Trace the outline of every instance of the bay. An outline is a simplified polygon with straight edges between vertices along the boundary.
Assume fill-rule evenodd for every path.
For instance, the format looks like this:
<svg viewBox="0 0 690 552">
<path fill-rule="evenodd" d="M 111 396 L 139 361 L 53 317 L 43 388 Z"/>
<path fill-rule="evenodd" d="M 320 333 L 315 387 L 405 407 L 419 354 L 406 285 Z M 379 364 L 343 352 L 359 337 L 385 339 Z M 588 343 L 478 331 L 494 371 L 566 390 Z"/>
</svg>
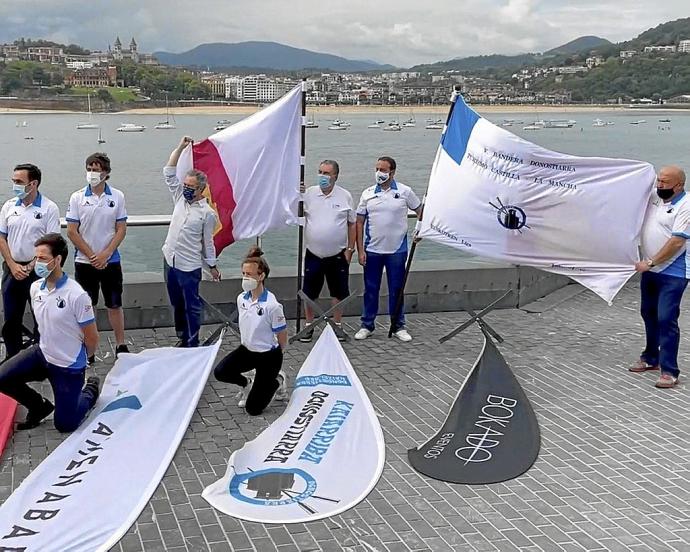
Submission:
<svg viewBox="0 0 690 552">
<path fill-rule="evenodd" d="M 12 169 L 15 164 L 29 162 L 37 164 L 43 172 L 42 192 L 58 203 L 63 217 L 70 194 L 84 185 L 84 159 L 95 151 L 106 151 L 112 162 L 111 184 L 125 192 L 128 211 L 130 215 L 158 215 L 171 213 L 172 203 L 162 178 L 162 167 L 182 135 L 187 134 L 199 141 L 213 133 L 217 120 L 223 118 L 236 123 L 243 115 L 177 114 L 175 130 L 153 130 L 162 117 L 157 115 L 95 114 L 94 121 L 101 125 L 105 144 L 97 144 L 98 130 L 77 130 L 75 126 L 86 118 L 81 114 L 0 113 L 0 174 L 6 179 L 0 198 L 10 198 Z M 506 129 L 550 149 L 577 155 L 627 158 L 647 161 L 657 166 L 676 164 L 690 169 L 690 112 L 620 110 L 584 112 L 543 113 L 533 110 L 529 113 L 485 113 L 484 117 L 498 124 L 507 119 L 521 121 Z M 319 128 L 306 130 L 306 185 L 315 184 L 318 164 L 323 159 L 335 159 L 342 167 L 338 183 L 351 192 L 356 204 L 362 190 L 372 184 L 376 159 L 383 154 L 395 158 L 398 164 L 396 179 L 412 187 L 422 198 L 440 138 L 440 130 L 425 130 L 425 119 L 439 119 L 439 114 L 415 112 L 417 126 L 393 133 L 366 127 L 377 118 L 403 121 L 410 115 L 401 111 L 399 116 L 388 114 L 345 113 L 338 117 L 352 123 L 347 131 L 328 131 L 332 117 L 318 117 Z M 130 228 L 121 250 L 125 272 L 160 272 L 162 264 L 161 248 L 167 228 Z M 263 239 L 263 248 L 272 267 L 295 267 L 297 255 L 297 230 L 267 234 Z M 233 245 L 222 254 L 220 265 L 225 273 L 234 274 L 239 271 L 239 261 L 253 242 L 245 241 Z M 416 251 L 418 260 L 445 260 L 459 258 L 460 252 L 423 241 Z M 578 120 L 573 128 L 530 131 L 521 128 L 538 118 Z M 140 133 L 115 132 L 120 123 L 144 124 L 148 129 Z M 611 126 L 593 127 L 592 123 L 595 118 L 613 122 Z M 641 119 L 648 122 L 635 125 L 630 123 Z M 668 117 L 670 123 L 658 122 Z"/>
</svg>

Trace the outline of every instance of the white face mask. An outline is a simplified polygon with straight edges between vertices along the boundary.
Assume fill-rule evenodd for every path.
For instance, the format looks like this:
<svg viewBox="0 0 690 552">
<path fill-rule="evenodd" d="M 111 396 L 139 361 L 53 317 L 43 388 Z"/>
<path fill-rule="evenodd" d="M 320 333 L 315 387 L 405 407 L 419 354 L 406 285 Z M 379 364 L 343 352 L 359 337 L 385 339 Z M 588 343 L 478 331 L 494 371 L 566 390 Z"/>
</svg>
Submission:
<svg viewBox="0 0 690 552">
<path fill-rule="evenodd" d="M 242 287 L 243 291 L 248 292 L 250 292 L 254 290 L 258 287 L 259 283 L 257 280 L 249 277 L 243 277 L 242 280 Z"/>
<path fill-rule="evenodd" d="M 385 182 L 389 179 L 390 173 L 377 170 L 375 174 L 376 182 L 379 185 Z"/>
<path fill-rule="evenodd" d="M 89 185 L 94 186 L 98 185 L 101 181 L 101 173 L 99 172 L 91 171 L 87 170 L 86 173 L 86 180 Z"/>
</svg>

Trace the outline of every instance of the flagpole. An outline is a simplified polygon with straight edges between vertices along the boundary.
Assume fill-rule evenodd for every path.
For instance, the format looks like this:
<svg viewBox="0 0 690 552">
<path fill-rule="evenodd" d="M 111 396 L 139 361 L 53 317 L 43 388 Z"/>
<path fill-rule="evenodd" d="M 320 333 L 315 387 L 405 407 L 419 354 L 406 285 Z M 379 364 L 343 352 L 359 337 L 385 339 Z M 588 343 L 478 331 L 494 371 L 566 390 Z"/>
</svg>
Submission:
<svg viewBox="0 0 690 552">
<path fill-rule="evenodd" d="M 299 332 L 301 328 L 301 322 L 302 302 L 298 292 L 302 289 L 302 276 L 303 264 L 304 228 L 303 224 L 304 220 L 304 206 L 302 198 L 302 194 L 305 188 L 305 172 L 306 136 L 306 78 L 303 78 L 301 83 L 302 89 L 302 107 L 301 130 L 300 138 L 301 142 L 300 165 L 300 200 L 298 206 L 298 219 L 299 223 L 298 230 L 298 250 L 297 283 L 296 314 L 296 332 Z"/>
<path fill-rule="evenodd" d="M 394 332 L 395 324 L 402 308 L 404 297 L 404 292 L 414 256 L 416 250 L 417 242 L 416 238 L 419 232 L 421 220 L 422 221 L 424 206 L 426 199 L 426 191 L 422 199 L 420 214 L 413 234 L 413 242 L 407 260 L 402 285 L 400 290 L 397 295 L 394 313 L 391 317 L 391 323 L 389 328 L 388 337 L 391 338 Z M 455 106 L 457 98 L 460 94 L 461 86 L 456 84 L 451 99 L 451 103 L 445 124 L 444 133 L 446 131 Z M 428 193 L 428 185 L 427 190 Z"/>
</svg>

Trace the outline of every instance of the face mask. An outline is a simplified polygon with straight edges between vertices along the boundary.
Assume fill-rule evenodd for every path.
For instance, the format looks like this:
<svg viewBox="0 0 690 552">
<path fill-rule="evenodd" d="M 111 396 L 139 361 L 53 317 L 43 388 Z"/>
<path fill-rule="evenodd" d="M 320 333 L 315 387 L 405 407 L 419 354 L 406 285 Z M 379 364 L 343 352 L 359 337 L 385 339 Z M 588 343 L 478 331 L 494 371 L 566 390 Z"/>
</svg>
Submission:
<svg viewBox="0 0 690 552">
<path fill-rule="evenodd" d="M 318 175 L 318 184 L 322 190 L 329 187 L 331 183 L 330 177 L 327 175 Z"/>
<path fill-rule="evenodd" d="M 375 174 L 376 182 L 379 185 L 385 182 L 389 179 L 390 173 L 385 172 L 377 170 Z"/>
<path fill-rule="evenodd" d="M 255 279 L 248 277 L 243 277 L 242 280 L 242 288 L 245 292 L 249 292 L 255 290 L 258 286 L 259 282 Z"/>
<path fill-rule="evenodd" d="M 675 192 L 671 189 L 665 189 L 657 188 L 656 191 L 657 195 L 663 200 L 667 200 L 671 198 L 674 194 Z"/>
<path fill-rule="evenodd" d="M 187 187 L 183 187 L 183 196 L 187 202 L 191 203 L 194 199 L 196 193 L 196 189 L 191 188 Z"/>
<path fill-rule="evenodd" d="M 53 269 L 49 269 L 48 266 L 52 261 L 48 262 L 36 261 L 34 267 L 35 272 L 39 278 L 46 278 L 52 273 Z"/>
<path fill-rule="evenodd" d="M 23 199 L 29 194 L 26 190 L 26 186 L 19 184 L 13 183 L 13 192 L 15 197 L 19 199 Z"/>
<path fill-rule="evenodd" d="M 91 171 L 87 170 L 86 173 L 86 179 L 87 183 L 91 186 L 95 186 L 99 184 L 101 181 L 101 173 L 99 172 Z"/>
</svg>

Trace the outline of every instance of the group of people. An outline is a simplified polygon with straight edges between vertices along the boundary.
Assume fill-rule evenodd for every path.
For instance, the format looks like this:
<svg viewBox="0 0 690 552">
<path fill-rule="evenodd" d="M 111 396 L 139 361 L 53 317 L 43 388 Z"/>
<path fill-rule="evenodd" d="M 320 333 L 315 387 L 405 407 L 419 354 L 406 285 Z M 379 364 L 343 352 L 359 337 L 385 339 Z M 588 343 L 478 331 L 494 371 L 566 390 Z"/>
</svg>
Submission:
<svg viewBox="0 0 690 552">
<path fill-rule="evenodd" d="M 124 193 L 108 184 L 112 167 L 106 154 L 95 153 L 86 158 L 86 186 L 71 195 L 66 215 L 68 237 L 76 249 L 73 281 L 63 270 L 68 254 L 68 244 L 60 234 L 59 207 L 40 192 L 41 172 L 34 164 L 16 165 L 12 178 L 13 197 L 0 209 L 0 253 L 3 258 L 2 296 L 4 309 L 3 339 L 8 354 L 0 366 L 0 391 L 27 407 L 26 419 L 17 425 L 19 430 L 33 428 L 54 411 L 55 428 L 68 433 L 78 427 L 98 398 L 100 380 L 95 376 L 86 378 L 87 365 L 93 363 L 99 340 L 94 310 L 102 293 L 116 343 L 115 356 L 127 352 L 122 305 L 123 277 L 118 248 L 125 238 L 127 216 Z M 315 301 L 327 283 L 340 340 L 345 339 L 339 303 L 349 296 L 349 265 L 355 253 L 363 268 L 364 296 L 361 326 L 353 338 L 364 341 L 374 332 L 382 274 L 386 271 L 389 294 L 389 310 L 393 335 L 403 343 L 413 340 L 406 328 L 402 290 L 407 256 L 408 212 L 421 216 L 422 203 L 411 188 L 395 180 L 396 163 L 392 157 L 378 157 L 373 173 L 374 184 L 363 191 L 356 209 L 350 193 L 337 184 L 340 168 L 334 159 L 320 162 L 316 184 L 303 190 L 305 230 L 304 293 Z M 650 202 L 642 233 L 642 250 L 646 258 L 634 266 L 641 274 L 641 311 L 646 330 L 646 347 L 630 372 L 661 371 L 655 386 L 667 389 L 678 384 L 679 307 L 690 273 L 686 240 L 690 238 L 690 200 L 684 191 L 685 173 L 678 167 L 664 167 L 658 174 L 655 199 Z M 181 347 L 198 347 L 203 305 L 199 290 L 203 270 L 209 271 L 214 281 L 220 281 L 213 238 L 217 217 L 207 200 L 208 177 L 201 171 L 189 170 L 181 183 L 177 175 L 179 156 L 193 141 L 185 136 L 171 154 L 162 172 L 175 206 L 163 249 L 165 282 L 174 314 L 174 323 Z M 237 298 L 241 344 L 219 362 L 214 371 L 215 379 L 241 387 L 239 404 L 251 415 L 259 415 L 273 400 L 287 399 L 287 379 L 282 367 L 284 349 L 287 344 L 287 325 L 282 305 L 265 285 L 271 269 L 259 248 L 252 248 L 242 262 L 242 291 Z M 34 343 L 24 348 L 23 321 L 27 301 L 35 318 Z M 27 382 L 47 380 L 53 388 L 55 405 L 28 386 Z M 305 305 L 306 327 L 300 341 L 313 340 L 314 311 Z"/>
</svg>

